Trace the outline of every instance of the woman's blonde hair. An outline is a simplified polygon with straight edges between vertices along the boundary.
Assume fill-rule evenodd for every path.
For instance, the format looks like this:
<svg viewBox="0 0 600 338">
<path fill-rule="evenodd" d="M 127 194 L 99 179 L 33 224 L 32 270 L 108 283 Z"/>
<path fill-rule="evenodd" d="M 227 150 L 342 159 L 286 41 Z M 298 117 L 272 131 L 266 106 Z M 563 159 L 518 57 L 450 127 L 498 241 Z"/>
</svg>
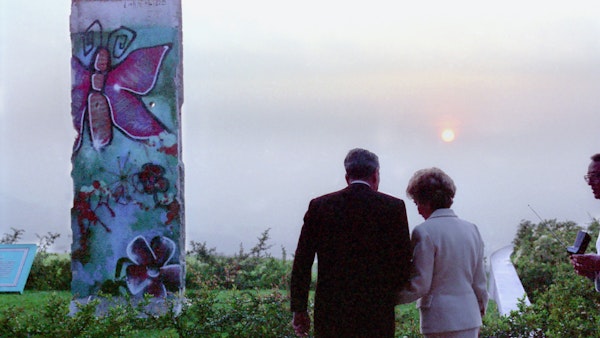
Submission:
<svg viewBox="0 0 600 338">
<path fill-rule="evenodd" d="M 438 168 L 434 167 L 430 168 L 422 169 L 415 172 L 409 182 L 406 191 L 407 195 L 416 202 L 423 203 L 429 203 L 434 210 L 442 208 L 448 208 L 452 205 L 456 190 L 456 187 L 453 181 L 445 172 Z"/>
</svg>

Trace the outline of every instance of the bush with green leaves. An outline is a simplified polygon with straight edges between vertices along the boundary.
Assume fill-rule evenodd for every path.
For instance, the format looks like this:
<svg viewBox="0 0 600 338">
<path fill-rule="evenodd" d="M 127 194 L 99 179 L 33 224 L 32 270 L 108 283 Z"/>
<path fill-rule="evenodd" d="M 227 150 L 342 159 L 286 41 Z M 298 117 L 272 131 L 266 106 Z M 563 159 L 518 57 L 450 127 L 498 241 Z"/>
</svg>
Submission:
<svg viewBox="0 0 600 338">
<path fill-rule="evenodd" d="M 514 241 L 512 260 L 532 305 L 526 306 L 522 299 L 518 311 L 514 311 L 508 316 L 485 320 L 481 336 L 490 337 L 600 337 L 597 328 L 600 321 L 600 294 L 596 292 L 592 281 L 575 273 L 569 261 L 565 246 L 571 244 L 575 238 L 577 231 L 583 229 L 572 222 L 558 222 L 554 220 L 547 220 L 536 224 L 526 221 L 521 222 Z M 595 240 L 600 227 L 597 220 L 593 220 L 586 229 Z M 587 252 L 595 252 L 595 244 L 593 240 Z"/>
<path fill-rule="evenodd" d="M 535 301 L 538 293 L 546 290 L 557 281 L 562 274 L 558 273 L 561 269 L 565 269 L 575 276 L 570 264 L 566 246 L 571 245 L 576 237 L 577 232 L 584 229 L 571 221 L 559 222 L 552 220 L 546 220 L 536 224 L 529 221 L 522 221 L 518 228 L 513 244 L 514 248 L 511 258 L 525 290 L 531 301 Z M 598 233 L 599 227 L 598 220 L 593 220 L 586 229 L 595 239 Z M 587 252 L 595 252 L 595 241 L 591 241 Z"/>
<path fill-rule="evenodd" d="M 113 337 L 122 336 L 126 333 L 134 331 L 139 325 L 138 311 L 131 306 L 127 305 L 113 307 L 105 316 L 98 316 L 96 312 L 97 300 L 79 307 L 79 311 L 74 316 L 69 316 L 69 301 L 53 295 L 45 306 L 34 311 L 25 311 L 17 306 L 12 306 L 0 312 L 0 337 Z"/>
<path fill-rule="evenodd" d="M 190 276 L 201 276 L 203 281 L 211 281 L 217 284 L 220 288 L 227 289 L 235 288 L 240 290 L 251 289 L 269 289 L 276 285 L 284 286 L 288 285 L 291 268 L 291 262 L 287 261 L 285 248 L 282 247 L 282 259 L 278 259 L 271 256 L 268 251 L 272 246 L 268 244 L 270 229 L 266 229 L 260 236 L 256 245 L 247 253 L 241 244 L 238 253 L 231 257 L 217 254 L 215 248 L 208 248 L 206 243 L 191 242 L 191 249 L 188 253 L 187 270 L 192 273 L 186 277 L 186 287 L 191 288 L 197 287 Z"/>
<path fill-rule="evenodd" d="M 153 337 L 268 337 L 293 337 L 293 332 L 287 298 L 278 288 L 269 291 L 249 290 L 233 290 L 224 295 L 210 285 L 203 285 L 201 288 L 188 292 L 181 310 L 176 311 L 177 301 L 167 303 L 168 309 L 165 314 L 159 316 L 150 314 L 144 310 L 144 303 L 135 306 L 126 301 L 112 307 L 100 315 L 97 310 L 100 303 L 98 299 L 81 306 L 75 314 L 69 315 L 69 299 L 53 296 L 43 307 L 26 310 L 20 305 L 12 305 L 5 308 L 0 306 L 0 337 Z"/>
</svg>

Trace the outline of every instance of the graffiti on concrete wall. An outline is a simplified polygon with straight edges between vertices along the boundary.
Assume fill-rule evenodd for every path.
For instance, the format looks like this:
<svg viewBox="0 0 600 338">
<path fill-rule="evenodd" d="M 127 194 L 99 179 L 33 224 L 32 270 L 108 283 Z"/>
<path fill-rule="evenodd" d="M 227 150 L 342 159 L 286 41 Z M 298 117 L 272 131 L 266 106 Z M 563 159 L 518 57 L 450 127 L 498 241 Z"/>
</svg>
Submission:
<svg viewBox="0 0 600 338">
<path fill-rule="evenodd" d="M 154 88 L 163 61 L 170 48 L 169 44 L 136 49 L 130 53 L 118 64 L 113 66 L 111 62 L 111 54 L 117 57 L 127 52 L 128 46 L 135 36 L 135 32 L 122 28 L 110 34 L 108 40 L 113 41 L 111 51 L 101 45 L 94 48 L 93 44 L 94 39 L 87 36 L 95 34 L 91 29 L 95 26 L 101 27 L 100 22 L 95 22 L 84 35 L 83 39 L 93 43 L 86 50 L 90 51 L 95 50 L 90 62 L 86 67 L 75 55 L 72 59 L 73 78 L 72 101 L 73 122 L 78 134 L 75 146 L 75 150 L 79 149 L 86 124 L 93 145 L 97 150 L 112 142 L 113 127 L 133 139 L 146 140 L 152 136 L 157 136 L 167 129 L 148 109 L 141 98 L 147 94 Z M 116 38 L 111 38 L 115 32 L 119 32 Z"/>
<path fill-rule="evenodd" d="M 165 297 L 182 291 L 184 275 L 184 245 L 181 148 L 179 139 L 180 121 L 179 107 L 180 99 L 180 36 L 176 28 L 147 26 L 139 27 L 120 26 L 108 29 L 103 27 L 102 20 L 96 19 L 80 32 L 72 32 L 72 119 L 76 134 L 72 157 L 74 190 L 74 199 L 71 213 L 73 237 L 72 252 L 73 274 L 72 291 L 76 299 L 102 293 L 122 295 Z"/>
</svg>

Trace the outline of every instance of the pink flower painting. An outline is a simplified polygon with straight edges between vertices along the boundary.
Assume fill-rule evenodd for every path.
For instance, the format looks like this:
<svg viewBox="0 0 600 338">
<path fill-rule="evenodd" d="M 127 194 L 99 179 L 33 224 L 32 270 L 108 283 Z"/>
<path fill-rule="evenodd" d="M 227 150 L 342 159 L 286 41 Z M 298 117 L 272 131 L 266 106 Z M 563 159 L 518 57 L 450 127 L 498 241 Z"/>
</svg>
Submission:
<svg viewBox="0 0 600 338">
<path fill-rule="evenodd" d="M 149 244 L 144 237 L 138 236 L 131 241 L 127 247 L 127 255 L 133 264 L 128 265 L 126 269 L 126 283 L 130 292 L 134 295 L 146 293 L 156 297 L 165 298 L 168 291 L 177 291 L 181 285 L 182 267 L 178 264 L 168 264 L 174 255 L 176 246 L 172 240 L 163 236 L 155 236 Z"/>
</svg>

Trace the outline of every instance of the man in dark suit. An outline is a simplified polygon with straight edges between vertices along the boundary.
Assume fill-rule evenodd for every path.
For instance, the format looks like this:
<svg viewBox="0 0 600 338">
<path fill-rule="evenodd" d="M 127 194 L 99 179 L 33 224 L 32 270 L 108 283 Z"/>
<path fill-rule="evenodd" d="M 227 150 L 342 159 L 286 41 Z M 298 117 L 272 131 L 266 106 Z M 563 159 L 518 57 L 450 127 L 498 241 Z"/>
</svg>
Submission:
<svg viewBox="0 0 600 338">
<path fill-rule="evenodd" d="M 312 265 L 316 254 L 318 266 L 314 313 L 314 331 L 316 337 L 393 337 L 395 329 L 395 292 L 406 286 L 409 279 L 412 252 L 405 205 L 400 199 L 378 192 L 379 178 L 379 161 L 376 155 L 364 149 L 353 149 L 347 155 L 344 162 L 348 186 L 344 189 L 312 200 L 306 213 L 295 255 L 291 280 L 291 310 L 294 316 L 293 325 L 297 336 L 308 336 L 310 322 L 307 307 Z"/>
<path fill-rule="evenodd" d="M 597 254 L 591 253 L 578 255 L 576 254 L 570 255 L 570 260 L 577 274 L 588 278 L 594 281 L 596 290 L 600 292 L 600 236 L 599 236 L 596 243 Z M 591 188 L 595 198 L 600 200 L 600 152 L 591 157 L 591 162 L 588 167 L 588 171 L 584 178 L 587 183 Z"/>
</svg>

